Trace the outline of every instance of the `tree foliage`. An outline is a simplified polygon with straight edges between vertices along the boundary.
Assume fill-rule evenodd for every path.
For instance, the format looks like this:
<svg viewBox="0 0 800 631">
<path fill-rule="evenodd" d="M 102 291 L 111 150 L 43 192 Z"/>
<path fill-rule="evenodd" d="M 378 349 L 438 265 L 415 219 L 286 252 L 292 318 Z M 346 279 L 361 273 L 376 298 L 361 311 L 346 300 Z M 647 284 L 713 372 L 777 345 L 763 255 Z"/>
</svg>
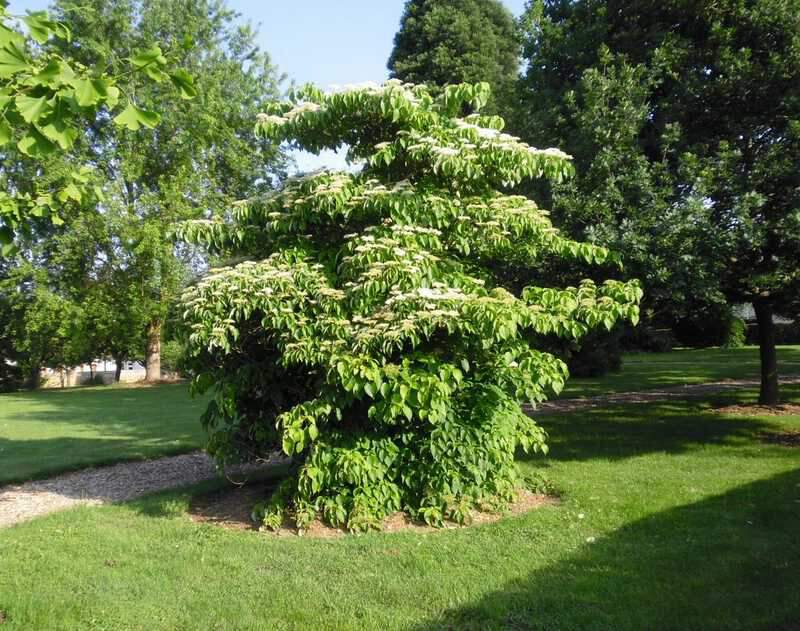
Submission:
<svg viewBox="0 0 800 631">
<path fill-rule="evenodd" d="M 172 82 L 186 98 L 194 98 L 193 78 L 183 70 L 175 70 L 158 45 L 142 42 L 142 47 L 117 60 L 118 68 L 114 72 L 105 64 L 83 64 L 74 56 L 61 54 L 52 47 L 53 42 L 72 42 L 72 31 L 64 22 L 51 19 L 45 11 L 29 12 L 20 18 L 27 31 L 18 30 L 14 21 L 15 17 L 7 12 L 7 1 L 0 4 L 0 148 L 5 154 L 5 163 L 17 152 L 28 159 L 41 163 L 54 153 L 70 151 L 77 140 L 84 134 L 86 126 L 99 118 L 113 119 L 114 124 L 128 128 L 153 127 L 160 121 L 159 112 L 142 109 L 132 93 L 120 90 L 119 81 L 124 73 L 141 75 L 157 82 Z M 50 178 L 45 186 L 36 184 L 26 191 L 8 187 L 0 195 L 0 254 L 11 255 L 15 249 L 12 241 L 19 230 L 27 231 L 30 218 L 46 217 L 57 223 L 63 223 L 64 208 L 82 201 L 87 183 L 87 165 L 66 170 L 57 178 Z"/>
<path fill-rule="evenodd" d="M 434 88 L 452 84 L 488 82 L 492 87 L 494 97 L 487 105 L 486 111 L 497 110 L 502 112 L 514 88 L 518 73 L 520 47 L 515 23 L 510 11 L 497 0 L 407 0 L 398 31 L 395 36 L 393 49 L 388 62 L 391 77 L 417 84 L 426 84 Z"/>
<path fill-rule="evenodd" d="M 555 149 L 537 150 L 502 132 L 501 118 L 477 114 L 459 118 L 465 106 L 478 111 L 489 99 L 488 84 L 448 86 L 436 99 L 424 88 L 393 80 L 383 86 L 368 86 L 327 94 L 307 85 L 287 101 L 272 103 L 258 121 L 258 133 L 275 142 L 289 141 L 312 152 L 348 145 L 351 160 L 364 162 L 360 173 L 321 172 L 289 180 L 279 192 L 241 203 L 213 220 L 189 222 L 180 229 L 185 239 L 248 261 L 215 270 L 183 295 L 195 392 L 213 388 L 214 396 L 204 416 L 212 452 L 220 462 L 265 456 L 278 448 L 295 459 L 295 473 L 257 514 L 267 526 L 276 527 L 289 509 L 302 529 L 320 512 L 329 523 L 358 531 L 377 526 L 389 512 L 404 509 L 434 525 L 448 518 L 463 522 L 478 503 L 511 498 L 516 481 L 515 450 L 546 452 L 545 433 L 520 407 L 520 401 L 540 402 L 563 386 L 567 367 L 554 356 L 536 349 L 539 336 L 580 337 L 595 327 L 637 319 L 641 291 L 636 282 L 581 283 L 579 287 L 528 287 L 518 294 L 510 292 L 493 271 L 503 260 L 534 267 L 551 258 L 597 263 L 614 259 L 607 249 L 562 238 L 533 200 L 500 192 L 528 177 L 565 178 L 573 171 L 568 156 Z"/>
<path fill-rule="evenodd" d="M 72 30 L 79 47 L 64 41 L 63 54 L 79 59 L 87 66 L 109 63 L 116 74 L 123 70 L 115 60 L 127 58 L 129 50 L 139 50 L 145 42 L 158 41 L 173 50 L 177 78 L 196 77 L 195 83 L 179 83 L 181 99 L 166 91 L 159 71 L 129 74 L 119 79 L 118 84 L 124 92 L 134 94 L 144 110 L 159 112 L 159 127 L 154 131 L 139 116 L 123 115 L 121 127 L 106 120 L 97 121 L 81 149 L 87 160 L 96 165 L 104 197 L 102 207 L 115 249 L 110 258 L 115 267 L 113 283 L 106 293 L 118 302 L 130 300 L 127 321 L 143 327 L 134 332 L 146 345 L 148 379 L 160 379 L 159 353 L 162 327 L 170 307 L 195 268 L 205 264 L 190 250 L 175 246 L 171 230 L 178 221 L 207 216 L 213 208 L 227 205 L 240 198 L 271 189 L 274 177 L 282 173 L 283 156 L 278 148 L 253 134 L 251 122 L 267 100 L 277 98 L 279 77 L 268 56 L 256 46 L 254 29 L 239 22 L 238 15 L 219 0 L 127 0 L 111 3 L 100 0 L 61 0 L 54 5 L 57 16 Z M 139 348 L 138 356 L 145 355 L 145 348 Z"/>
<path fill-rule="evenodd" d="M 763 328 L 771 329 L 772 312 L 797 313 L 800 290 L 800 192 L 798 171 L 800 120 L 800 6 L 796 0 L 699 2 L 642 0 L 630 3 L 589 0 L 573 2 L 556 0 L 533 2 L 527 13 L 526 57 L 531 61 L 525 84 L 529 90 L 521 118 L 531 122 L 524 138 L 533 140 L 554 130 L 566 148 L 592 163 L 586 179 L 564 197 L 564 208 L 575 199 L 597 199 L 597 214 L 576 218 L 584 227 L 597 222 L 611 239 L 599 238 L 601 244 L 634 240 L 625 250 L 641 260 L 648 288 L 658 282 L 662 294 L 686 305 L 685 311 L 727 302 L 752 302 L 763 315 Z M 776 402 L 778 386 L 773 354 L 767 342 L 761 401 Z M 576 208 L 591 208 L 593 204 L 577 204 Z"/>
</svg>

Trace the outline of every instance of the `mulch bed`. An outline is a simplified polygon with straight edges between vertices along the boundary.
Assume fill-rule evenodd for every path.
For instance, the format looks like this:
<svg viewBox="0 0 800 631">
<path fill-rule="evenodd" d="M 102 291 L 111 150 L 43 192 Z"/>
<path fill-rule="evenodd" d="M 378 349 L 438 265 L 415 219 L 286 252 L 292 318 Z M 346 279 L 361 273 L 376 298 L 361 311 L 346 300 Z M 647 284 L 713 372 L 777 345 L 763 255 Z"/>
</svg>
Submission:
<svg viewBox="0 0 800 631">
<path fill-rule="evenodd" d="M 778 416 L 795 415 L 800 416 L 800 405 L 794 404 L 781 404 L 774 406 L 755 405 L 733 405 L 717 408 L 713 411 L 723 414 L 756 416 Z"/>
<path fill-rule="evenodd" d="M 189 518 L 198 523 L 208 523 L 236 530 L 259 530 L 258 525 L 251 520 L 251 511 L 255 504 L 268 498 L 274 489 L 268 485 L 255 484 L 228 488 L 195 497 L 189 506 Z M 522 514 L 539 507 L 558 503 L 558 499 L 552 496 L 536 494 L 521 489 L 516 500 L 503 512 L 474 512 L 471 524 L 464 526 L 449 522 L 442 528 L 434 528 L 422 522 L 412 520 L 403 512 L 394 513 L 384 520 L 382 530 L 388 532 L 393 532 L 409 530 L 417 532 L 432 532 L 495 522 L 506 516 Z M 318 519 L 314 521 L 302 535 L 306 537 L 327 538 L 347 536 L 346 531 L 328 526 Z M 300 534 L 294 524 L 287 520 L 277 532 L 264 531 L 273 536 L 299 536 Z"/>
</svg>

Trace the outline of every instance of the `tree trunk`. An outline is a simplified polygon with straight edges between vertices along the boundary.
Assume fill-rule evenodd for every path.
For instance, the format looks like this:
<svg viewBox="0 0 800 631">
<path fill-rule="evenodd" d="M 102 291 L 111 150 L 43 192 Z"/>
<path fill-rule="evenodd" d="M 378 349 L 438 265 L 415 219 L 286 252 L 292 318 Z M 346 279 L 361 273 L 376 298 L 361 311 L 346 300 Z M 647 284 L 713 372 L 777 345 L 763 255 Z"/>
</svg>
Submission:
<svg viewBox="0 0 800 631">
<path fill-rule="evenodd" d="M 160 354 L 161 348 L 161 330 L 162 324 L 159 319 L 155 319 L 149 323 L 147 330 L 146 369 L 146 381 L 151 382 L 161 380 Z"/>
<path fill-rule="evenodd" d="M 39 388 L 41 384 L 41 368 L 38 364 L 30 367 L 28 375 L 25 381 L 25 387 L 32 390 L 35 390 Z"/>
<path fill-rule="evenodd" d="M 115 383 L 119 383 L 121 378 L 121 374 L 123 366 L 123 358 L 116 358 L 115 361 L 116 362 L 114 379 Z"/>
<path fill-rule="evenodd" d="M 779 404 L 779 391 L 777 361 L 772 305 L 764 302 L 755 302 L 754 307 L 758 325 L 758 332 L 761 366 L 761 384 L 758 404 L 771 406 Z"/>
</svg>

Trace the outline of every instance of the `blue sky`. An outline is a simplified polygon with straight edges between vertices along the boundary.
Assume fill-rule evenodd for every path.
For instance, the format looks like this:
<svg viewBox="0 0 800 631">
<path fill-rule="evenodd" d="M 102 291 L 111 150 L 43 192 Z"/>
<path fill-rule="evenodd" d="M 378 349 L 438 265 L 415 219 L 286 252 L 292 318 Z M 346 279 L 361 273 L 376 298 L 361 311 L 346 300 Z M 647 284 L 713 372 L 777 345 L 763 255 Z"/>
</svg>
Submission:
<svg viewBox="0 0 800 631">
<path fill-rule="evenodd" d="M 282 72 L 299 83 L 313 82 L 325 87 L 331 84 L 342 84 L 384 80 L 387 76 L 386 63 L 392 47 L 393 37 L 398 28 L 405 0 L 229 0 L 229 5 L 259 27 L 261 47 L 269 53 Z M 43 9 L 49 5 L 49 0 L 11 0 L 10 8 L 13 13 L 23 13 L 28 9 Z M 504 0 L 504 4 L 517 16 L 522 12 L 526 0 Z"/>
<path fill-rule="evenodd" d="M 258 27 L 260 47 L 268 52 L 280 71 L 299 84 L 313 82 L 324 88 L 332 84 L 340 85 L 370 81 L 382 82 L 389 75 L 386 66 L 405 2 L 401 0 L 229 0 L 229 5 Z M 320 166 L 342 166 L 343 159 L 327 156 L 321 159 L 298 155 L 298 166 L 303 170 Z M 28 9 L 43 9 L 49 5 L 49 0 L 10 0 L 10 12 L 19 14 Z M 504 0 L 504 4 L 517 16 L 523 11 L 526 0 Z"/>
</svg>

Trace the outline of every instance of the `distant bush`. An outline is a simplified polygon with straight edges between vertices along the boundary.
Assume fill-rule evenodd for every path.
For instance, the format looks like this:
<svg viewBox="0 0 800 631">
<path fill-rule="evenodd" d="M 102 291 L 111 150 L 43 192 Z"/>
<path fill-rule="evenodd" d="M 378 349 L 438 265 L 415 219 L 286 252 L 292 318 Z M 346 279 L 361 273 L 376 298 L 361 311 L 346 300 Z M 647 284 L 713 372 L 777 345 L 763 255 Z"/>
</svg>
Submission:
<svg viewBox="0 0 800 631">
<path fill-rule="evenodd" d="M 598 377 L 603 376 L 610 372 L 618 372 L 622 367 L 622 349 L 620 342 L 623 332 L 621 328 L 615 327 L 611 332 L 605 331 L 593 331 L 583 338 L 578 349 L 572 352 L 567 361 L 568 368 L 571 376 L 580 377 Z"/>
<path fill-rule="evenodd" d="M 185 369 L 185 360 L 186 350 L 184 345 L 179 340 L 170 340 L 163 343 L 161 349 L 161 364 L 162 370 L 174 373 L 182 373 Z"/>
<path fill-rule="evenodd" d="M 722 347 L 727 348 L 738 348 L 742 347 L 746 344 L 747 332 L 747 327 L 745 322 L 741 317 L 732 316 L 729 321 L 725 339 L 723 341 Z"/>
<path fill-rule="evenodd" d="M 620 340 L 620 346 L 623 351 L 668 352 L 678 345 L 677 341 L 671 329 L 665 328 L 656 328 L 646 325 L 642 325 L 635 327 L 627 327 L 623 335 Z"/>
<path fill-rule="evenodd" d="M 795 345 L 800 344 L 800 323 L 796 322 L 790 323 L 775 323 L 775 330 L 776 344 L 783 345 Z M 754 324 L 747 327 L 746 336 L 746 340 L 747 344 L 758 345 L 758 326 Z"/>
</svg>

